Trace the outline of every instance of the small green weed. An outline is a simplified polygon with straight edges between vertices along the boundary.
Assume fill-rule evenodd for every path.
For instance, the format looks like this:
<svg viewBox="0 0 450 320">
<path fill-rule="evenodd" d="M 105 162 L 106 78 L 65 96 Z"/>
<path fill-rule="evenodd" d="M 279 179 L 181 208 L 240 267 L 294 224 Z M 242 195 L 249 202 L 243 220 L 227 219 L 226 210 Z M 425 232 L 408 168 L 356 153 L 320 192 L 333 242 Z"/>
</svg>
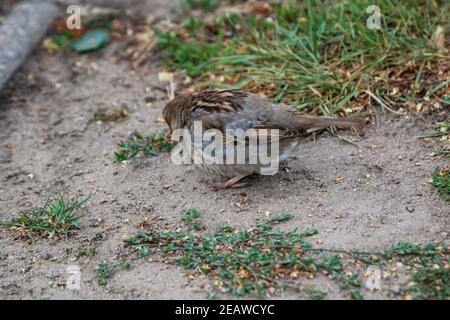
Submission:
<svg viewBox="0 0 450 320">
<path fill-rule="evenodd" d="M 447 166 L 445 166 L 441 168 L 440 167 L 436 167 L 431 179 L 431 185 L 437 189 L 438 191 L 446 201 L 450 201 L 450 168 Z"/>
<path fill-rule="evenodd" d="M 190 231 L 184 232 L 170 231 L 140 232 L 137 236 L 128 238 L 126 242 L 135 248 L 138 258 L 152 254 L 160 254 L 166 262 L 168 257 L 172 257 L 173 262 L 198 275 L 207 275 L 219 292 L 240 296 L 269 296 L 289 288 L 297 292 L 303 291 L 313 299 L 323 299 L 326 295 L 318 290 L 301 289 L 298 279 L 302 277 L 313 278 L 322 273 L 330 280 L 336 282 L 350 299 L 362 299 L 362 274 L 368 266 L 374 265 L 389 268 L 389 264 L 400 262 L 413 268 L 411 274 L 413 282 L 408 288 L 414 299 L 444 299 L 449 296 L 449 259 L 448 248 L 443 245 L 428 244 L 424 246 L 420 246 L 407 243 L 399 243 L 386 252 L 362 252 L 343 250 L 316 249 L 304 237 L 317 234 L 317 230 L 308 230 L 301 234 L 294 231 L 281 232 L 276 230 L 270 225 L 266 223 L 257 225 L 249 230 L 237 230 L 230 226 L 221 227 L 218 231 L 212 234 L 199 235 Z M 201 215 L 198 210 L 192 209 L 182 215 L 183 221 L 189 226 Z"/>
<path fill-rule="evenodd" d="M 396 255 L 400 257 L 402 262 L 413 270 L 412 281 L 408 284 L 408 288 L 412 293 L 412 298 L 421 300 L 426 299 L 435 299 L 448 300 L 450 297 L 450 271 L 449 262 L 450 264 L 449 249 L 444 245 L 430 243 L 423 246 L 415 245 L 408 243 L 400 243 L 395 246 L 390 254 Z"/>
<path fill-rule="evenodd" d="M 77 249 L 75 255 L 77 259 L 84 256 L 93 256 L 96 252 L 99 244 L 97 243 L 93 244 L 89 244 L 81 246 Z"/>
<path fill-rule="evenodd" d="M 327 294 L 324 292 L 320 290 L 316 289 L 307 289 L 305 290 L 308 295 L 310 299 L 315 300 L 321 300 L 325 299 Z"/>
<path fill-rule="evenodd" d="M 270 217 L 267 221 L 266 223 L 270 224 L 274 224 L 286 221 L 291 219 L 292 217 L 292 215 L 288 214 L 278 214 L 280 215 L 275 215 Z"/>
<path fill-rule="evenodd" d="M 175 146 L 172 142 L 168 140 L 166 132 L 162 130 L 162 132 L 152 135 L 148 136 L 144 136 L 137 132 L 133 133 L 127 141 L 122 141 L 117 144 L 117 151 L 114 153 L 117 161 L 121 162 L 126 161 L 132 161 L 133 165 L 137 163 L 137 156 L 141 154 L 146 155 L 158 156 L 161 152 L 170 152 L 173 148 Z"/>
<path fill-rule="evenodd" d="M 201 212 L 196 209 L 190 209 L 186 211 L 186 212 L 182 214 L 182 220 L 185 225 L 190 228 L 194 230 L 203 230 L 206 228 L 198 221 L 201 215 Z"/>
<path fill-rule="evenodd" d="M 122 262 L 106 263 L 102 262 L 97 265 L 97 283 L 102 286 L 106 286 L 108 283 L 108 279 L 110 279 L 115 273 L 121 269 L 124 270 L 129 270 L 133 267 L 132 266 L 130 262 L 126 260 L 120 261 Z"/>
<path fill-rule="evenodd" d="M 104 263 L 100 263 L 97 267 L 97 281 L 99 285 L 106 286 L 108 282 L 108 279 L 115 273 L 116 267 L 115 265 L 111 264 Z"/>
</svg>

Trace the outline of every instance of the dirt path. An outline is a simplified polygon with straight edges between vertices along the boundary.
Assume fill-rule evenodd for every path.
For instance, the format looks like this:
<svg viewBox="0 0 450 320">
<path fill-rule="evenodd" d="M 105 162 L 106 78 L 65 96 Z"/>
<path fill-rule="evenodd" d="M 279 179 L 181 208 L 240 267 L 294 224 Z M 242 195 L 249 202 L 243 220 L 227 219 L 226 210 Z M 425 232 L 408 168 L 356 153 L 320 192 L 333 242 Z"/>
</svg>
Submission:
<svg viewBox="0 0 450 320">
<path fill-rule="evenodd" d="M 265 212 L 293 214 L 294 218 L 280 227 L 286 229 L 318 229 L 320 233 L 312 239 L 320 247 L 355 249 L 386 249 L 398 241 L 423 242 L 434 240 L 446 241 L 449 227 L 449 206 L 432 190 L 427 181 L 435 166 L 444 162 L 442 158 L 430 157 L 433 147 L 414 137 L 429 126 L 431 120 L 414 117 L 387 120 L 377 128 L 372 125 L 365 129 L 365 136 L 360 138 L 342 133 L 361 147 L 339 142 L 335 136 L 323 135 L 315 141 L 307 141 L 277 176 L 252 178 L 248 187 L 236 190 L 214 191 L 200 181 L 201 177 L 192 169 L 171 164 L 168 154 L 149 158 L 136 169 L 115 163 L 113 153 L 116 143 L 136 130 L 145 133 L 156 133 L 166 127 L 158 120 L 167 95 L 151 88 L 157 84 L 157 73 L 142 78 L 130 71 L 128 66 L 111 62 L 114 44 L 101 52 L 83 56 L 67 54 L 50 55 L 39 49 L 15 76 L 0 99 L 0 220 L 10 219 L 21 211 L 42 203 L 49 192 L 60 190 L 72 195 L 92 197 L 82 229 L 76 237 L 62 241 L 39 240 L 30 245 L 20 240 L 12 240 L 10 230 L 0 228 L 0 298 L 179 298 L 202 299 L 207 297 L 208 282 L 204 280 L 190 282 L 177 267 L 144 260 L 137 262 L 132 269 L 118 272 L 105 289 L 97 284 L 95 268 L 100 262 L 112 262 L 120 260 L 123 254 L 123 237 L 137 232 L 135 224 L 146 218 L 158 219 L 170 229 L 180 224 L 180 213 L 189 208 L 197 208 L 205 213 L 201 220 L 210 231 L 226 223 L 243 228 L 248 228 L 265 219 Z M 125 105 L 130 109 L 130 117 L 118 123 L 91 123 L 96 108 L 113 108 Z M 64 289 L 69 264 L 80 266 L 82 274 L 81 290 Z M 96 241 L 99 247 L 94 255 L 75 259 L 77 249 Z M 366 298 L 392 297 L 392 293 L 387 289 L 377 293 L 364 292 Z M 343 297 L 336 287 L 325 287 L 329 298 Z M 151 107 L 145 104 L 147 96 L 155 99 Z"/>
</svg>

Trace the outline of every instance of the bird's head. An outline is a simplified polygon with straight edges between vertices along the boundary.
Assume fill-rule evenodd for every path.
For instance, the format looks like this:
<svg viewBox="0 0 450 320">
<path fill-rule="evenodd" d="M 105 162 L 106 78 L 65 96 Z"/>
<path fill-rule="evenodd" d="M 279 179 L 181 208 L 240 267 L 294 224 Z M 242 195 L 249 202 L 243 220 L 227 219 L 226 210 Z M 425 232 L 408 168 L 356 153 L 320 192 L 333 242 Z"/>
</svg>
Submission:
<svg viewBox="0 0 450 320">
<path fill-rule="evenodd" d="M 188 96 L 178 96 L 171 100 L 167 104 L 163 110 L 163 117 L 165 121 L 169 127 L 171 132 L 176 129 L 183 128 L 190 119 L 191 109 L 191 102 Z"/>
</svg>

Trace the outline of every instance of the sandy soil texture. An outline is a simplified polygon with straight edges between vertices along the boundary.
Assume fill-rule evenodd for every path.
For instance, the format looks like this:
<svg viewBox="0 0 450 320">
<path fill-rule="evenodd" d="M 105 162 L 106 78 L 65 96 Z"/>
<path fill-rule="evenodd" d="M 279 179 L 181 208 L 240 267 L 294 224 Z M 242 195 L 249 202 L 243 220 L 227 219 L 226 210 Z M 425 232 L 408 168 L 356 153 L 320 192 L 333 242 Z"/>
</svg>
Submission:
<svg viewBox="0 0 450 320">
<path fill-rule="evenodd" d="M 332 135 L 325 134 L 302 143 L 295 154 L 276 176 L 249 178 L 249 185 L 241 189 L 215 191 L 201 181 L 202 177 L 192 168 L 171 164 L 169 154 L 148 158 L 135 169 L 114 162 L 115 144 L 136 130 L 148 134 L 158 132 L 166 128 L 159 118 L 166 101 L 166 93 L 153 88 L 159 85 L 156 73 L 143 77 L 132 72 L 126 64 L 112 62 L 115 43 L 102 51 L 88 55 L 62 54 L 51 55 L 38 48 L 13 78 L 0 98 L 0 220 L 15 218 L 22 211 L 43 203 L 49 192 L 59 190 L 74 196 L 91 196 L 87 214 L 77 235 L 66 240 L 39 240 L 32 243 L 13 239 L 10 229 L 0 228 L 0 299 L 23 298 L 141 298 L 206 299 L 209 285 L 207 279 L 191 281 L 176 266 L 142 260 L 136 262 L 131 270 L 122 270 L 115 274 L 106 288 L 97 285 L 95 268 L 101 262 L 117 262 L 123 255 L 123 237 L 137 232 L 136 224 L 146 218 L 156 219 L 167 228 L 176 228 L 181 223 L 180 214 L 191 207 L 205 212 L 202 221 L 209 231 L 227 223 L 240 228 L 248 228 L 265 219 L 264 212 L 290 213 L 295 217 L 279 227 L 285 229 L 317 229 L 320 233 L 311 239 L 319 247 L 353 249 L 386 249 L 398 241 L 423 242 L 437 240 L 446 242 L 449 225 L 449 205 L 440 198 L 427 182 L 436 165 L 443 165 L 446 159 L 430 156 L 436 146 L 418 139 L 417 135 L 429 127 L 433 119 L 424 116 L 382 117 L 379 127 L 371 123 L 364 130 L 364 136 L 357 137 L 346 131 L 341 134 L 356 144 L 345 144 Z M 119 122 L 99 123 L 91 120 L 97 108 L 117 108 L 127 105 L 131 116 Z M 81 269 L 82 283 L 80 291 L 64 288 L 69 265 L 76 265 Z M 329 298 L 343 298 L 337 287 L 318 279 L 318 286 L 327 291 Z M 75 259 L 78 248 L 94 243 L 98 245 L 95 254 Z M 387 288 L 374 294 L 363 289 L 366 298 L 397 297 Z M 299 298 L 293 292 L 281 298 Z"/>
</svg>

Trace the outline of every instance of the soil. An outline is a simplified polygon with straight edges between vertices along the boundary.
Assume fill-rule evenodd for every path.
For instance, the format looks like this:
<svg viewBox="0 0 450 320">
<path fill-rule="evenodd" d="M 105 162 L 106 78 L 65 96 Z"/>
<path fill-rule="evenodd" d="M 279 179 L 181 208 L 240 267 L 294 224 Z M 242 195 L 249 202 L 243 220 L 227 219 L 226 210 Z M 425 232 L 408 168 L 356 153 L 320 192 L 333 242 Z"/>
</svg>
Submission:
<svg viewBox="0 0 450 320">
<path fill-rule="evenodd" d="M 167 101 L 167 95 L 153 86 L 159 86 L 156 66 L 155 72 L 145 76 L 133 72 L 127 64 L 112 62 L 116 43 L 101 51 L 85 55 L 67 53 L 49 54 L 39 47 L 11 80 L 0 99 L 0 220 L 11 220 L 21 212 L 43 203 L 50 192 L 62 191 L 72 196 L 92 196 L 79 233 L 65 240 L 37 240 L 31 243 L 13 237 L 10 230 L 0 227 L 0 299 L 68 299 L 105 298 L 207 299 L 209 284 L 207 280 L 190 281 L 177 266 L 142 259 L 134 263 L 132 269 L 118 271 L 104 288 L 97 284 L 96 267 L 100 262 L 115 263 L 124 255 L 123 237 L 137 233 L 136 224 L 147 218 L 154 219 L 170 230 L 181 224 L 181 213 L 190 208 L 196 208 L 204 212 L 202 222 L 211 232 L 226 223 L 239 228 L 249 228 L 266 219 L 267 213 L 292 213 L 293 219 L 279 226 L 283 229 L 317 229 L 320 233 L 311 239 L 317 247 L 347 249 L 384 250 L 401 241 L 418 242 L 441 241 L 448 242 L 449 206 L 429 185 L 428 180 L 436 165 L 443 165 L 446 160 L 441 157 L 431 157 L 436 145 L 416 138 L 418 134 L 430 127 L 433 119 L 420 115 L 396 117 L 385 115 L 378 125 L 368 124 L 364 130 L 364 136 L 356 136 L 349 132 L 340 132 L 354 144 L 343 143 L 333 135 L 325 134 L 303 142 L 298 150 L 276 176 L 250 177 L 245 188 L 216 191 L 202 181 L 203 177 L 193 168 L 173 164 L 168 153 L 148 158 L 135 168 L 114 162 L 115 144 L 135 131 L 150 134 L 167 128 L 160 118 L 162 109 Z M 129 117 L 121 121 L 108 123 L 91 121 L 97 108 L 115 109 L 126 105 L 130 112 Z M 66 289 L 67 267 L 76 264 L 81 270 L 81 290 Z M 316 285 L 328 293 L 328 298 L 344 298 L 337 287 L 319 278 Z M 373 293 L 363 288 L 365 298 L 400 298 L 387 288 Z M 99 245 L 93 255 L 76 258 L 76 251 L 89 243 Z M 171 1 L 161 1 L 156 5 L 158 12 L 168 12 L 173 5 Z M 279 298 L 299 298 L 295 293 L 288 293 Z M 144 7 L 149 8 L 148 1 L 142 1 Z"/>
</svg>

